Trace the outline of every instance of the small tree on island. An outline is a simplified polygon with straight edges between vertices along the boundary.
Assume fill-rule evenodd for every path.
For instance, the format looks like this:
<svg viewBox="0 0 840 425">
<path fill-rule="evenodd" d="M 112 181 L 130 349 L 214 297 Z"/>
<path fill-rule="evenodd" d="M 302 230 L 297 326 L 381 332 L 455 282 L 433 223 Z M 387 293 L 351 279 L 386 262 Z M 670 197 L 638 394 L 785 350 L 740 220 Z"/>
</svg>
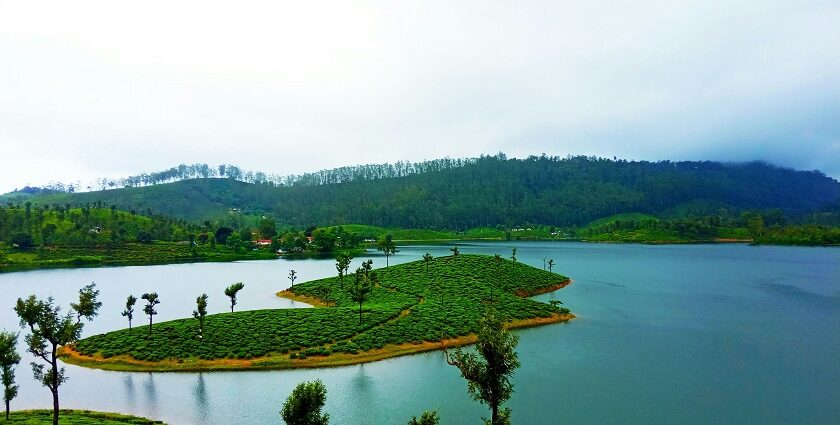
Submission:
<svg viewBox="0 0 840 425">
<path fill-rule="evenodd" d="M 549 272 L 552 273 L 552 269 L 554 265 L 555 264 L 553 259 L 549 259 L 547 263 L 548 264 Z"/>
<path fill-rule="evenodd" d="M 197 309 L 193 311 L 193 317 L 199 320 L 199 338 L 203 339 L 204 331 L 205 316 L 207 315 L 207 303 L 208 295 L 205 293 L 200 296 L 196 298 Z"/>
<path fill-rule="evenodd" d="M 16 349 L 18 334 L 4 331 L 0 333 L 0 368 L 2 368 L 2 383 L 4 388 L 3 397 L 5 405 L 5 416 L 7 421 L 9 419 L 10 403 L 18 394 L 18 387 L 15 383 L 15 372 L 14 367 L 20 362 L 21 358 Z"/>
<path fill-rule="evenodd" d="M 293 290 L 294 286 L 294 283 L 297 278 L 297 276 L 296 271 L 292 269 L 289 273 L 288 278 L 291 282 L 291 287 Z"/>
<path fill-rule="evenodd" d="M 424 411 L 420 418 L 414 417 L 408 422 L 408 425 L 439 425 L 439 419 L 437 415 L 437 411 L 431 411 L 433 412 Z"/>
<path fill-rule="evenodd" d="M 135 304 L 136 306 L 137 298 L 132 295 L 129 295 L 126 300 L 125 309 L 121 313 L 122 316 L 127 317 L 129 324 L 129 330 L 131 333 L 132 327 L 132 322 L 134 310 Z"/>
<path fill-rule="evenodd" d="M 304 382 L 297 385 L 284 403 L 280 412 L 282 419 L 289 425 L 328 425 L 329 415 L 321 413 L 326 400 L 326 388 L 320 380 L 310 382 Z"/>
<path fill-rule="evenodd" d="M 387 234 L 384 238 L 380 239 L 377 243 L 377 250 L 383 252 L 386 257 L 386 269 L 389 264 L 388 262 L 389 256 L 399 252 L 394 242 L 391 234 Z"/>
<path fill-rule="evenodd" d="M 457 257 L 460 253 L 460 252 L 457 246 L 455 247 L 450 248 L 450 251 L 452 252 L 452 256 L 454 257 Z"/>
<path fill-rule="evenodd" d="M 422 257 L 426 268 L 426 272 L 428 275 L 429 270 L 429 266 L 432 260 L 433 260 L 433 256 L 429 253 L 427 252 Z"/>
<path fill-rule="evenodd" d="M 141 299 L 146 300 L 147 303 L 144 307 L 144 313 L 149 316 L 149 335 L 152 335 L 152 330 L 153 316 L 158 314 L 154 307 L 159 304 L 161 304 L 157 293 L 153 292 L 151 293 L 146 293 L 141 296 Z"/>
<path fill-rule="evenodd" d="M 362 267 L 358 268 L 357 269 L 354 275 L 354 284 L 349 290 L 352 300 L 359 303 L 359 326 L 362 322 L 362 310 L 363 302 L 368 298 L 369 294 L 372 290 L 373 286 L 377 279 L 376 273 L 372 271 L 372 260 L 367 261 L 362 263 Z"/>
<path fill-rule="evenodd" d="M 29 328 L 30 333 L 24 337 L 29 352 L 47 363 L 49 367 L 45 371 L 45 364 L 32 362 L 33 376 L 51 391 L 53 398 L 53 425 L 59 425 L 59 388 L 67 379 L 64 368 L 58 366 L 58 350 L 62 347 L 75 343 L 79 340 L 84 325 L 80 322 L 82 317 L 90 320 L 98 314 L 97 310 L 101 304 L 97 300 L 98 291 L 93 290 L 93 285 L 89 285 L 91 291 L 81 290 L 79 303 L 73 305 L 72 311 L 65 314 L 61 314 L 61 308 L 55 305 L 52 297 L 41 300 L 32 295 L 25 300 L 19 297 L 14 308 L 20 320 L 21 328 Z M 76 316 L 74 321 L 74 311 Z"/>
<path fill-rule="evenodd" d="M 347 273 L 352 260 L 353 256 L 346 252 L 342 252 L 337 255 L 336 260 L 336 267 L 340 281 L 343 283 L 343 278 Z"/>
<path fill-rule="evenodd" d="M 89 321 L 98 314 L 98 309 L 101 307 L 102 303 L 96 300 L 98 299 L 99 291 L 95 289 L 95 282 L 85 286 L 79 290 L 79 303 L 71 303 L 71 308 L 77 313 L 77 323 L 80 323 L 82 317 L 87 317 Z"/>
<path fill-rule="evenodd" d="M 445 349 L 444 352 L 447 363 L 456 367 L 460 370 L 462 375 L 468 382 L 468 392 L 476 400 L 483 404 L 487 404 L 491 410 L 491 416 L 490 420 L 483 418 L 486 425 L 510 425 L 510 408 L 500 409 L 501 405 L 510 398 L 513 392 L 513 386 L 509 378 L 520 365 L 515 350 L 519 338 L 505 329 L 501 320 L 491 308 L 481 320 L 476 348 L 481 357 L 473 353 L 465 353 L 459 347 L 451 357 Z"/>
<path fill-rule="evenodd" d="M 224 290 L 225 295 L 230 298 L 230 308 L 232 313 L 234 311 L 234 307 L 237 303 L 237 293 L 244 288 L 244 284 L 241 282 L 236 282 L 231 285 Z"/>
</svg>

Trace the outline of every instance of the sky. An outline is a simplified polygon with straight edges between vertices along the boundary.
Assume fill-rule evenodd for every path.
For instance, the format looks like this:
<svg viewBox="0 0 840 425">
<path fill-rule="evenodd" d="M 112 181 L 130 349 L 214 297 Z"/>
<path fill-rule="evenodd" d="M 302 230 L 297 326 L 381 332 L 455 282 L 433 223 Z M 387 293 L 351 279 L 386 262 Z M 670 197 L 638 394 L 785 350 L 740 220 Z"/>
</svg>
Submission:
<svg viewBox="0 0 840 425">
<path fill-rule="evenodd" d="M 817 169 L 840 179 L 840 1 L 658 1 L 356 1 L 352 2 L 74 1 L 45 2 L 0 0 L 0 192 L 54 181 L 87 183 L 99 177 L 118 177 L 169 168 L 180 163 L 233 163 L 243 168 L 283 175 L 348 165 L 505 153 L 515 158 L 533 155 L 591 155 L 641 160 L 762 160 L 797 169 Z"/>
</svg>

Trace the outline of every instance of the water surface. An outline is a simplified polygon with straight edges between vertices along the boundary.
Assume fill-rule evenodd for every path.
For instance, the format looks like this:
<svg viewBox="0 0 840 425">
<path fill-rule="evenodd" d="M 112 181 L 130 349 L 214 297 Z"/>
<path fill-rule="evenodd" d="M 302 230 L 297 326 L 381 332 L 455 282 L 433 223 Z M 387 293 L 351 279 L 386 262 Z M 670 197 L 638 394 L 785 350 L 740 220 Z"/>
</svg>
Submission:
<svg viewBox="0 0 840 425">
<path fill-rule="evenodd" d="M 573 278 L 573 285 L 537 299 L 562 299 L 579 317 L 570 323 L 517 331 L 521 338 L 518 350 L 522 366 L 513 378 L 516 391 L 510 402 L 516 424 L 745 424 L 840 424 L 840 249 L 730 245 L 657 246 L 538 242 L 459 243 L 461 253 L 504 254 L 516 246 L 519 261 L 541 268 L 545 257 L 555 259 L 555 270 Z M 438 409 L 444 424 L 478 423 L 487 410 L 466 395 L 466 385 L 454 368 L 445 364 L 440 353 L 432 352 L 361 365 L 327 369 L 258 372 L 152 373 L 111 372 L 66 366 L 70 381 L 61 388 L 62 406 L 130 413 L 180 424 L 278 423 L 281 403 L 299 381 L 319 378 L 328 386 L 327 410 L 336 424 L 402 424 L 424 410 Z M 0 275 L 0 324 L 7 329 L 17 329 L 17 320 L 12 309 L 15 298 L 33 294 L 53 297 L 66 306 L 85 283 L 96 282 L 104 302 L 100 317 L 84 329 L 87 335 L 125 327 L 125 319 L 120 315 L 126 294 L 158 291 L 162 300 L 156 321 L 189 316 L 199 293 L 210 293 L 209 312 L 224 312 L 228 307 L 222 288 L 235 281 L 246 282 L 236 309 L 308 307 L 301 303 L 276 298 L 273 293 L 288 286 L 288 269 L 296 269 L 301 281 L 333 275 L 333 260 L 314 259 L 32 271 Z M 12 408 L 49 407 L 50 392 L 32 380 L 27 357 L 17 369 L 20 394 Z M 391 264 L 417 260 L 427 251 L 436 256 L 449 255 L 448 245 L 402 247 Z M 384 266 L 384 257 L 373 256 L 376 266 Z M 144 324 L 141 313 L 135 324 Z"/>
</svg>

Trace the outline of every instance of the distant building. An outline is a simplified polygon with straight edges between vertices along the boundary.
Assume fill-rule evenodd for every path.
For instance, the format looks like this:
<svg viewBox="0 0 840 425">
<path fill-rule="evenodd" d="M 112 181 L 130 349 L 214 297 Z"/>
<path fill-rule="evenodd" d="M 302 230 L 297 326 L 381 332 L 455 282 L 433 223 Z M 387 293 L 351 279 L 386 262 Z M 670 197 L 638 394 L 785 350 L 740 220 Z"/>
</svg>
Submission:
<svg viewBox="0 0 840 425">
<path fill-rule="evenodd" d="M 256 241 L 256 245 L 262 246 L 266 246 L 271 245 L 272 241 L 269 239 L 261 239 Z"/>
</svg>

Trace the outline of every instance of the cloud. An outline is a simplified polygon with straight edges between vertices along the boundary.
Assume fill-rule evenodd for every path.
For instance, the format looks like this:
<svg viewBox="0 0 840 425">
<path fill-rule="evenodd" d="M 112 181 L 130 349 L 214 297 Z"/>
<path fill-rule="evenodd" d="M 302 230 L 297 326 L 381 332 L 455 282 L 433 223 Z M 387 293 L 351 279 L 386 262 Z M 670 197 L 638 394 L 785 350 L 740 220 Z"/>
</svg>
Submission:
<svg viewBox="0 0 840 425">
<path fill-rule="evenodd" d="M 840 37 L 840 4 L 828 1 L 673 2 L 644 0 L 611 2 L 358 2 L 350 3 L 272 2 L 147 2 L 135 5 L 109 1 L 58 3 L 46 8 L 23 2 L 0 1 L 0 191 L 51 180 L 75 181 L 165 168 L 180 162 L 228 162 L 281 175 L 349 164 L 475 155 L 504 151 L 517 157 L 533 154 L 586 154 L 644 159 L 766 160 L 795 168 L 818 169 L 840 178 L 840 50 L 834 45 Z"/>
</svg>

